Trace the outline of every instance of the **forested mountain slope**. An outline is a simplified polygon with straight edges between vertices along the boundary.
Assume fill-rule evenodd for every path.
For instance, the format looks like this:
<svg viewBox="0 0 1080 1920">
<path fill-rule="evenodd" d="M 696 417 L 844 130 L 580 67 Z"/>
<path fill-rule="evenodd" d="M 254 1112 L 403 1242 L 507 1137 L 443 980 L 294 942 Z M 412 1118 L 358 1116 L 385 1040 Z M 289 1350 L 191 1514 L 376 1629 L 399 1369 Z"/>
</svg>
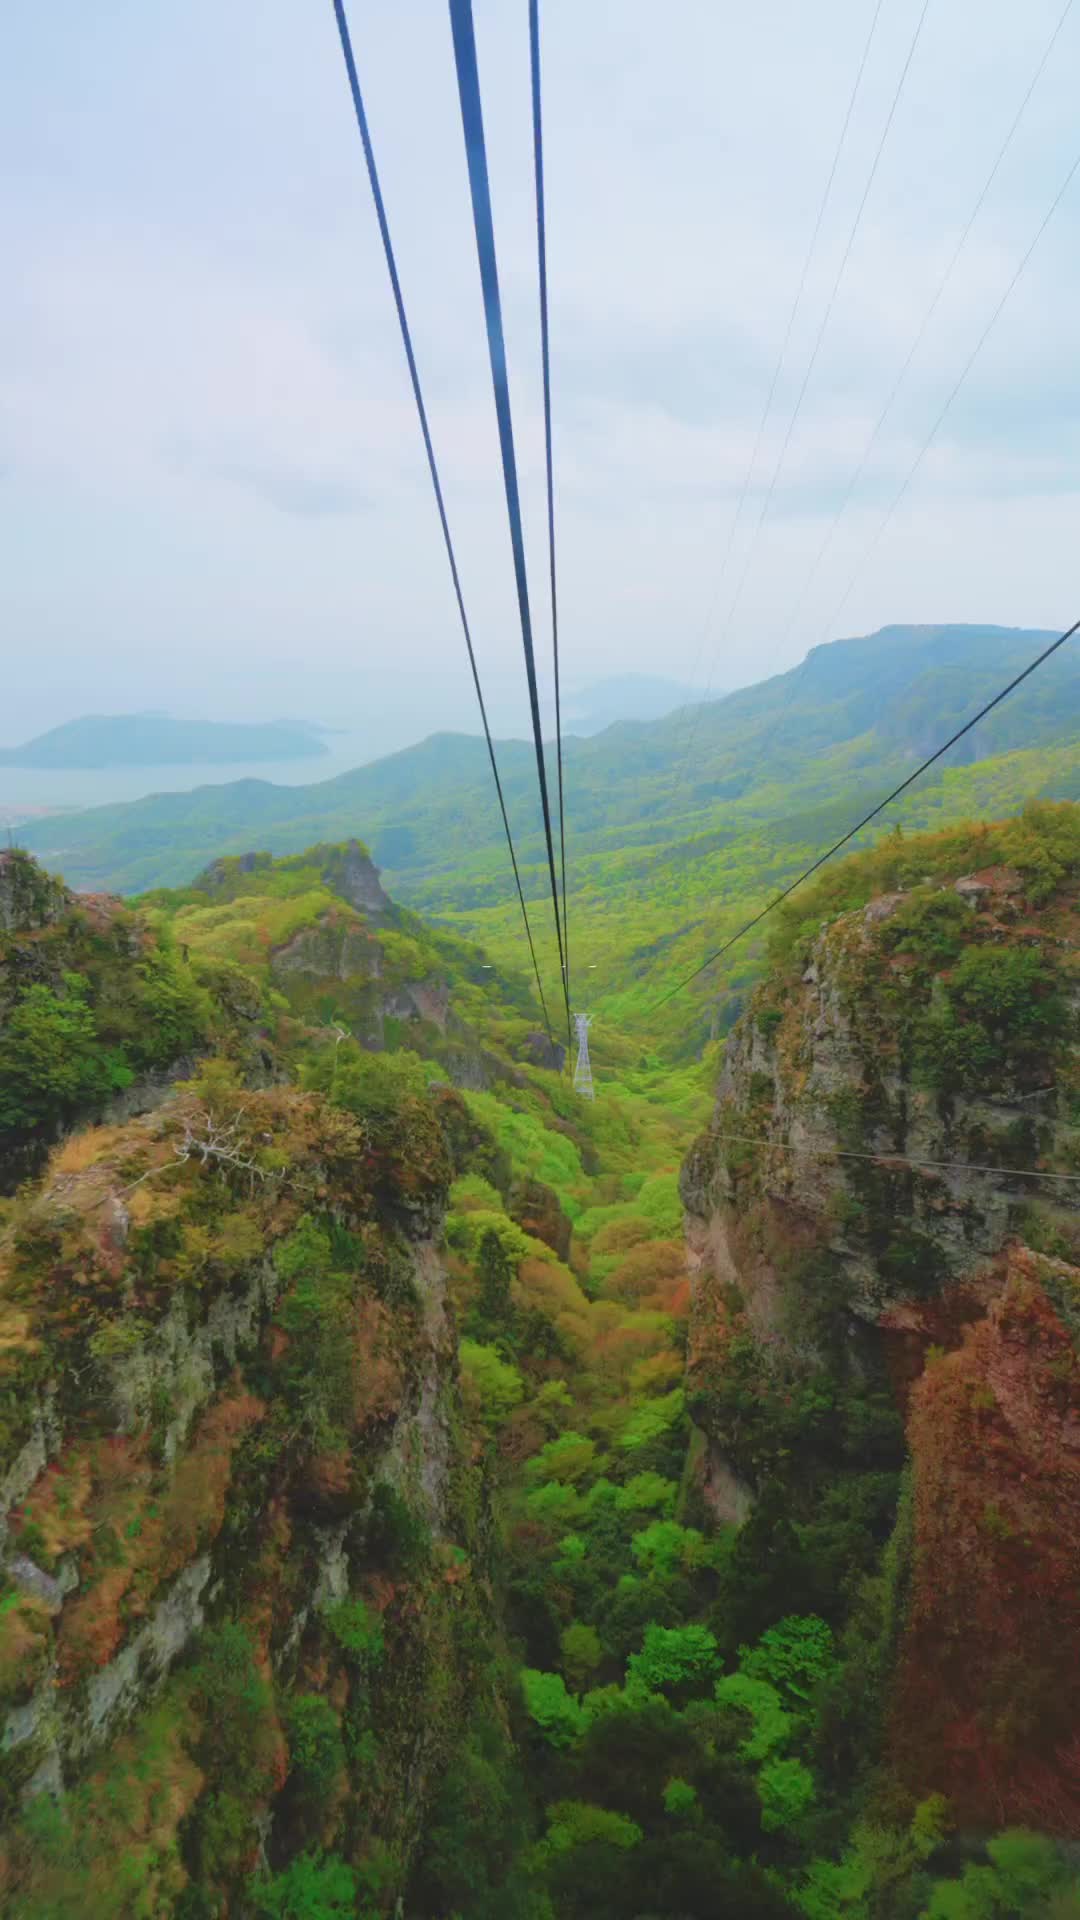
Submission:
<svg viewBox="0 0 1080 1920">
<path fill-rule="evenodd" d="M 649 723 L 623 723 L 592 739 L 565 742 L 571 860 L 686 838 L 730 817 L 741 829 L 809 805 L 822 806 L 874 787 L 937 744 L 953 724 L 975 710 L 1051 636 L 1035 632 L 987 627 L 886 628 L 874 635 L 815 648 L 800 667 L 717 701 Z M 313 787 L 278 788 L 256 780 L 102 808 L 28 828 L 27 845 L 64 871 L 72 884 L 131 893 L 156 884 L 185 884 L 211 857 L 260 845 L 284 853 L 362 830 L 400 895 L 468 906 L 504 893 L 502 835 L 482 739 L 445 735 Z M 1080 717 L 1080 660 L 1067 648 L 958 749 L 963 761 L 1072 738 Z M 534 891 L 542 892 L 542 852 L 532 749 L 521 742 L 503 742 L 498 748 L 511 814 Z"/>
<path fill-rule="evenodd" d="M 727 1041 L 718 1108 L 683 1169 L 691 1261 L 683 1245 L 677 1161 L 706 1114 L 700 1072 L 610 1058 L 591 1106 L 555 1071 L 525 983 L 392 902 L 360 843 L 218 861 L 192 886 L 131 908 L 77 901 L 12 855 L 3 929 L 10 987 L 0 1026 L 41 986 L 92 1052 L 119 1001 L 140 1009 L 145 967 L 211 1017 L 138 1105 L 66 1134 L 41 1174 L 0 1206 L 0 1718 L 0 1911 L 31 1920 L 81 1915 L 421 1920 L 1074 1920 L 1080 1809 L 1075 1749 L 1078 1367 L 1078 814 L 1065 806 L 884 846 L 839 864 L 781 916 L 766 974 Z M 34 974 L 43 937 L 83 964 Z"/>
</svg>

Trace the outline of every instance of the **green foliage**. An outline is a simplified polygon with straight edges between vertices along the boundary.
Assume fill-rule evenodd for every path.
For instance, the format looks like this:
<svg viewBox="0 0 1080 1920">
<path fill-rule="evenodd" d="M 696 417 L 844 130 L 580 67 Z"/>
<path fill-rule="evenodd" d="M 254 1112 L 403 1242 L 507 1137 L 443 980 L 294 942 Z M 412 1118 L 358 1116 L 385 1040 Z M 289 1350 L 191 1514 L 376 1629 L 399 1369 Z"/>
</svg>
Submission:
<svg viewBox="0 0 1080 1920">
<path fill-rule="evenodd" d="M 198 1755 L 212 1765 L 216 1777 L 227 1779 L 240 1795 L 257 1791 L 264 1781 L 265 1737 L 272 1704 L 272 1692 L 256 1666 L 254 1645 L 244 1626 L 231 1620 L 202 1634 L 191 1678 L 192 1693 L 201 1713 L 203 1730 Z"/>
<path fill-rule="evenodd" d="M 496 1430 L 523 1400 L 525 1388 L 521 1372 L 501 1357 L 496 1347 L 482 1344 L 463 1337 L 459 1343 L 459 1362 L 467 1398 L 476 1408 L 483 1423 Z"/>
<path fill-rule="evenodd" d="M 349 1275 L 333 1269 L 329 1234 L 308 1215 L 275 1250 L 274 1265 L 287 1290 L 278 1303 L 277 1317 L 289 1340 L 281 1366 L 284 1397 L 310 1448 L 321 1450 L 342 1444 L 352 1412 L 354 1355 L 350 1334 L 350 1308 L 355 1284 Z"/>
<path fill-rule="evenodd" d="M 1003 1070 L 1020 1071 L 1070 1030 L 1070 1015 L 1053 970 L 1039 951 L 1024 947 L 968 946 L 952 969 L 948 980 L 921 1025 L 919 1037 L 920 1058 L 926 1078 L 938 1086 L 978 1087 Z"/>
<path fill-rule="evenodd" d="M 677 1388 L 666 1395 L 643 1404 L 631 1416 L 620 1434 L 620 1446 L 629 1451 L 641 1450 L 657 1439 L 667 1436 L 683 1419 L 685 1407 L 685 1396 L 682 1388 Z"/>
<path fill-rule="evenodd" d="M 582 1499 L 576 1488 L 571 1484 L 558 1481 L 550 1481 L 530 1491 L 526 1497 L 526 1509 L 530 1519 L 556 1533 L 562 1528 L 573 1527 L 580 1520 L 583 1509 Z"/>
<path fill-rule="evenodd" d="M 563 1629 L 560 1640 L 563 1667 L 573 1689 L 579 1690 L 586 1685 L 589 1678 L 603 1659 L 603 1645 L 599 1634 L 595 1627 L 578 1621 Z"/>
<path fill-rule="evenodd" d="M 0 1127 L 29 1128 L 55 1116 L 73 1116 L 80 1108 L 96 1106 L 134 1077 L 119 1049 L 106 1047 L 100 1040 L 97 1021 L 89 1000 L 89 983 L 82 975 L 67 971 L 58 990 L 38 982 L 28 987 L 0 1030 Z"/>
<path fill-rule="evenodd" d="M 761 1762 L 787 1744 L 792 1735 L 795 1723 L 791 1714 L 785 1711 L 778 1691 L 765 1680 L 753 1677 L 741 1669 L 718 1679 L 714 1690 L 717 1704 L 723 1707 L 735 1709 L 749 1716 L 752 1732 L 741 1742 L 741 1753 L 750 1762 Z"/>
<path fill-rule="evenodd" d="M 510 1286 L 512 1275 L 512 1267 L 499 1234 L 488 1227 L 480 1237 L 476 1257 L 476 1263 L 480 1284 L 477 1305 L 478 1314 L 485 1323 L 496 1328 L 506 1325 L 511 1315 Z"/>
<path fill-rule="evenodd" d="M 343 1651 L 353 1659 L 370 1667 L 379 1666 L 384 1655 L 384 1630 L 381 1618 L 360 1599 L 343 1600 L 329 1609 L 325 1617 L 327 1628 Z"/>
<path fill-rule="evenodd" d="M 594 1442 L 578 1433 L 568 1431 L 547 1442 L 528 1464 L 528 1471 L 530 1479 L 542 1481 L 556 1481 L 569 1485 L 576 1485 L 592 1472 L 597 1450 Z"/>
<path fill-rule="evenodd" d="M 620 1814 L 581 1802 L 563 1801 L 548 1808 L 549 1826 L 543 1844 L 544 1853 L 548 1856 L 567 1853 L 576 1848 L 597 1844 L 626 1851 L 638 1847 L 643 1837 L 641 1829 L 631 1820 Z"/>
<path fill-rule="evenodd" d="M 673 1172 L 648 1177 L 641 1186 L 634 1201 L 634 1210 L 651 1222 L 656 1238 L 668 1238 L 682 1233 L 683 1213 L 677 1174 Z"/>
<path fill-rule="evenodd" d="M 695 1623 L 670 1628 L 652 1623 L 646 1629 L 642 1649 L 630 1657 L 627 1666 L 627 1681 L 647 1692 L 704 1693 L 712 1680 L 718 1663 L 716 1638 L 708 1629 Z"/>
<path fill-rule="evenodd" d="M 633 1535 L 631 1549 L 635 1562 L 648 1571 L 668 1577 L 679 1566 L 688 1570 L 703 1563 L 706 1551 L 703 1535 L 696 1529 L 684 1527 L 671 1520 L 659 1520 Z"/>
<path fill-rule="evenodd" d="M 338 1718 L 327 1700 L 319 1694 L 303 1694 L 292 1699 L 288 1705 L 285 1721 L 289 1747 L 290 1771 L 290 1787 L 306 1802 L 314 1806 L 324 1800 L 346 1764 Z"/>
<path fill-rule="evenodd" d="M 306 1449 L 348 1445 L 357 1489 L 348 1547 L 354 1576 L 386 1606 L 385 1617 L 350 1598 L 311 1623 L 297 1658 L 274 1659 L 277 1682 L 321 1689 L 280 1701 L 291 1766 L 283 1792 L 272 1690 L 242 1629 L 214 1629 L 185 1678 L 203 1787 L 183 1834 L 193 1884 L 185 1920 L 242 1904 L 280 1916 L 388 1911 L 398 1896 L 418 1920 L 585 1920 L 586 1916 L 735 1920 L 791 1912 L 785 1887 L 811 1920 L 913 1920 L 945 1827 L 939 1808 L 895 1830 L 864 1818 L 902 1605 L 902 1573 L 881 1557 L 896 1508 L 899 1427 L 882 1385 L 837 1363 L 827 1339 L 837 1280 L 824 1259 L 798 1283 L 821 1307 L 804 1334 L 830 1358 L 819 1371 L 733 1335 L 708 1418 L 756 1490 L 748 1521 L 716 1535 L 702 1505 L 678 1375 L 685 1338 L 685 1273 L 663 1268 L 663 1242 L 681 1227 L 674 1166 L 716 1068 L 672 1070 L 670 1044 L 693 1051 L 701 1030 L 692 1011 L 668 1032 L 631 1037 L 655 980 L 670 975 L 702 933 L 700 917 L 652 953 L 654 901 L 641 899 L 634 960 L 612 967 L 595 1049 L 603 1096 L 591 1109 L 529 1059 L 530 1012 L 467 976 L 460 941 L 448 966 L 455 1019 L 402 1052 L 422 1023 L 383 1021 L 380 1056 L 327 1034 L 341 1002 L 275 998 L 283 1046 L 301 1048 L 307 1084 L 359 1116 L 366 1150 L 360 1195 L 332 1194 L 277 1244 L 273 1410 L 257 1446 L 239 1450 L 227 1502 L 235 1546 L 223 1577 L 259 1608 L 274 1581 L 275 1632 L 302 1594 L 315 1505 L 303 1480 L 286 1510 L 295 1545 L 273 1566 L 270 1534 L 260 1534 L 257 1582 L 245 1556 L 264 1495 L 252 1465 L 285 1478 Z M 381 1441 L 351 1434 L 354 1313 L 380 1258 L 368 1208 L 438 1197 L 453 1173 L 449 1279 L 468 1425 L 445 1394 L 451 1444 L 448 1530 L 435 1550 L 425 1514 L 379 1477 Z M 935 1019 L 973 1046 L 979 1030 L 1019 1068 L 1054 1050 L 1068 1029 L 1052 946 L 1002 969 L 967 908 L 950 889 L 918 885 L 882 929 L 882 949 L 903 963 L 905 1039 L 938 1053 Z M 195 995 L 175 991 L 165 942 L 159 980 L 141 976 L 175 1045 L 222 945 L 257 937 L 263 978 L 272 945 L 335 907 L 319 862 L 284 872 L 265 862 L 251 891 L 232 873 L 236 913 L 191 901 Z M 754 832 L 657 862 L 671 886 L 664 913 L 705 873 L 713 878 L 707 914 L 733 917 L 795 862 L 805 823 L 766 834 Z M 438 1755 L 444 1714 L 455 1735 L 427 1806 L 411 1885 L 383 1837 L 412 1781 L 400 1757 L 420 1731 Z M 859 1193 L 899 1285 L 919 1285 L 931 1243 L 897 1227 L 895 1190 L 884 1181 Z M 436 977 L 441 937 L 405 916 L 382 942 L 385 977 Z M 462 1009 L 474 1033 L 513 1073 L 463 1101 L 449 1087 Z M 1051 890 L 1080 860 L 1064 827 L 1026 822 L 1028 871 Z M 258 1819 L 273 1805 L 275 1866 L 296 1848 L 333 1840 L 363 1870 L 305 1851 L 281 1872 L 247 1886 Z M 405 1406 L 423 1391 L 412 1332 L 419 1306 L 378 1288 L 403 1359 Z M 603 854 L 625 864 L 624 890 L 605 893 L 588 930 L 607 934 L 640 887 L 641 847 Z M 964 828 L 940 855 L 941 874 L 1004 855 L 1007 841 Z M 994 1852 L 940 1897 L 983 1899 L 1005 1881 Z M 747 951 L 722 981 L 716 1029 L 724 1032 L 757 964 Z M 937 873 L 938 855 L 877 848 L 873 875 Z M 99 1321 L 87 1337 L 93 1360 L 123 1350 L 118 1321 Z M 854 905 L 872 875 L 860 866 L 830 882 L 839 905 Z M 296 1215 L 288 1174 L 276 1202 L 279 1233 Z M 501 1666 L 507 1644 L 520 1662 L 521 1708 Z M 220 1220 L 216 1189 L 207 1204 L 216 1241 L 244 1232 Z M 787 1035 L 778 993 L 763 1011 L 781 1047 Z M 794 945 L 817 933 L 793 898 Z M 375 1004 L 357 975 L 354 1021 Z M 109 1046 L 94 990 L 84 1000 Z M 419 1228 L 438 1231 L 435 1203 Z M 461 1728 L 463 1699 L 479 1717 Z"/>
<path fill-rule="evenodd" d="M 757 1777 L 757 1787 L 762 1809 L 762 1825 L 765 1831 L 791 1833 L 816 1800 L 815 1780 L 809 1769 L 796 1757 L 768 1760 L 761 1768 Z"/>
<path fill-rule="evenodd" d="M 692 1784 L 680 1778 L 673 1778 L 664 1786 L 663 1801 L 665 1812 L 674 1819 L 684 1821 L 694 1818 L 699 1809 L 699 1798 L 696 1790 Z"/>
<path fill-rule="evenodd" d="M 555 1748 L 571 1747 L 584 1734 L 587 1718 L 578 1700 L 569 1693 L 562 1675 L 525 1668 L 520 1674 L 526 1710 L 545 1740 Z"/>
<path fill-rule="evenodd" d="M 421 1512 L 414 1508 L 388 1483 L 380 1482 L 374 1490 L 367 1530 L 368 1551 L 392 1573 L 406 1578 L 415 1577 L 425 1571 L 430 1561 L 432 1546 L 430 1526 Z"/>
<path fill-rule="evenodd" d="M 654 1511 L 667 1519 L 673 1511 L 678 1490 L 676 1483 L 651 1470 L 631 1476 L 617 1491 L 614 1502 L 617 1513 L 638 1515 Z"/>
<path fill-rule="evenodd" d="M 766 1631 L 753 1649 L 739 1648 L 740 1670 L 750 1678 L 767 1681 L 781 1695 L 800 1704 L 808 1701 L 815 1689 L 830 1678 L 836 1666 L 834 1637 L 827 1623 L 815 1616 L 790 1616 Z"/>
<path fill-rule="evenodd" d="M 1059 1847 L 1049 1838 L 1020 1829 L 1010 1829 L 987 1842 L 988 1865 L 969 1864 L 958 1881 L 937 1881 L 925 1911 L 925 1920 L 1012 1920 L 1012 1915 L 1031 1920 L 1038 1914 L 1050 1920 L 1055 1912 L 1068 1913 L 1068 1906 L 1051 1907 L 1052 1896 L 1071 1894 L 1080 1901 L 1080 1880 L 1069 1867 Z"/>
<path fill-rule="evenodd" d="M 164 1067 L 191 1053 L 205 1042 L 212 1023 L 211 999 L 194 971 L 179 964 L 170 946 L 163 944 L 149 951 L 137 968 L 137 994 L 133 1009 L 136 1026 L 129 1049 L 136 1064 L 145 1067 Z"/>
<path fill-rule="evenodd" d="M 342 1860 L 311 1851 L 297 1856 L 284 1871 L 270 1879 L 260 1878 L 250 1883 L 249 1894 L 259 1920 L 352 1920 L 357 1911 L 358 1882 L 356 1872 Z"/>
<path fill-rule="evenodd" d="M 470 1920 L 550 1920 L 533 1888 L 527 1885 L 524 1866 L 532 1825 L 516 1750 L 500 1722 L 481 1713 L 455 1751 L 453 1763 L 445 1772 L 424 1831 L 420 1863 L 407 1911 L 421 1915 L 467 1914 Z"/>
</svg>

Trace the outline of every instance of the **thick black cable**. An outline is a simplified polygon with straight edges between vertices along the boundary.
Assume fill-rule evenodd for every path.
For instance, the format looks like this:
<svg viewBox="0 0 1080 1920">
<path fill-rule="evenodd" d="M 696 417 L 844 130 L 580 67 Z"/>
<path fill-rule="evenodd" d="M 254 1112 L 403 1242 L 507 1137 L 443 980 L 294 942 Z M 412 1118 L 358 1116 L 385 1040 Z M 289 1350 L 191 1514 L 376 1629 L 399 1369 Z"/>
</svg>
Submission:
<svg viewBox="0 0 1080 1920">
<path fill-rule="evenodd" d="M 448 0 L 485 318 L 527 679 L 561 976 L 569 1030 L 570 1015 L 551 817 L 536 672 L 521 511 L 507 369 L 507 361 L 494 235 L 494 228 L 471 0 Z"/>
<path fill-rule="evenodd" d="M 561 699 L 555 533 L 549 324 L 539 23 L 539 0 L 529 0 L 529 26 L 539 291 L 543 385 L 550 588 L 556 733 L 562 910 L 563 950 L 568 1045 L 571 1041 L 570 1010 L 569 936 L 567 907 L 564 778 L 561 721 Z"/>
<path fill-rule="evenodd" d="M 447 514 L 390 234 L 345 12 L 343 0 L 333 2 L 352 99 L 363 147 L 383 247 L 447 555 L 491 767 L 544 1020 L 550 1041 L 554 1042 L 532 934 L 482 690 Z"/>
<path fill-rule="evenodd" d="M 651 1013 L 666 1004 L 761 922 L 912 785 L 934 764 L 1078 632 L 1080 625 L 1079 619 L 1040 653 L 1034 660 L 908 776 L 858 822 L 720 947 L 712 953 L 694 970 L 646 1010 Z"/>
</svg>

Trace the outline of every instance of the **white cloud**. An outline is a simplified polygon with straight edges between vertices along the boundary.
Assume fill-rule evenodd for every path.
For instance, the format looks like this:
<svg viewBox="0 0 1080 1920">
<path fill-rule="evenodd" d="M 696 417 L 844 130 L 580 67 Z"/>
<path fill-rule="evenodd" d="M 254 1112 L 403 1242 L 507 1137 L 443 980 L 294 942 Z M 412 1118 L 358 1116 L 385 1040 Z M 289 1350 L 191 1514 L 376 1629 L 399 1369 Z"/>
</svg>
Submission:
<svg viewBox="0 0 1080 1920">
<path fill-rule="evenodd" d="M 211 707 L 226 634 L 233 672 L 274 713 L 290 705 L 287 676 L 405 705 L 417 730 L 470 714 L 454 608 L 331 14 L 266 0 L 253 35 L 212 0 L 68 21 L 59 37 L 29 0 L 17 0 L 14 50 L 0 85 L 0 213 L 13 292 L 0 307 L 0 492 L 17 537 L 0 613 L 72 676 L 94 635 L 101 675 L 146 705 L 183 655 Z M 855 0 L 780 0 L 735 14 L 706 0 L 678 0 L 659 35 L 645 0 L 601 7 L 543 0 L 563 634 L 577 679 L 612 666 L 689 672 L 713 597 L 723 626 L 921 1 L 885 8 L 731 559 L 718 596 L 719 564 L 870 12 Z M 1070 21 L 799 618 L 789 613 L 1055 20 L 1060 0 L 934 0 L 716 678 L 754 677 L 770 648 L 795 659 L 839 596 L 1058 185 L 1076 139 L 1072 93 L 1080 20 Z M 1067 593 L 1074 540 L 1079 189 L 1061 209 L 844 611 L 857 622 L 975 617 L 1040 621 Z M 445 10 L 440 0 L 376 0 L 352 24 L 481 660 L 506 724 L 523 713 L 515 608 Z M 544 632 L 543 473 L 524 18 L 495 0 L 477 1 L 477 21 L 538 628 Z M 156 616 L 175 636 L 169 659 L 156 661 L 145 636 Z"/>
</svg>

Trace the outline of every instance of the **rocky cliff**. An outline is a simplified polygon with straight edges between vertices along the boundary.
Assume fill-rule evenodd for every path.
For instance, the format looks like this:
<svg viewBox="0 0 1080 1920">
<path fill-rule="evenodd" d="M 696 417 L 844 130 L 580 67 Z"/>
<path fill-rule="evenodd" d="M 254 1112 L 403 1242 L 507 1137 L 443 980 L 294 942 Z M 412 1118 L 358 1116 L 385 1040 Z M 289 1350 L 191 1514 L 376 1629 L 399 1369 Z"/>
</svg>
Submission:
<svg viewBox="0 0 1080 1920">
<path fill-rule="evenodd" d="M 276 858 L 256 852 L 216 860 L 185 892 L 147 896 L 152 919 L 194 960 L 231 959 L 261 981 L 279 1009 L 288 1008 L 298 1019 L 354 1036 L 366 1048 L 381 1051 L 403 1046 L 440 1061 L 453 1083 L 476 1090 L 515 1079 L 516 1061 L 560 1068 L 564 1052 L 533 1031 L 529 996 L 519 983 L 496 979 L 478 949 L 396 905 L 383 890 L 377 870 L 363 844 L 354 839 L 340 846 L 315 846 L 301 854 Z M 506 1002 L 495 1049 L 477 1028 L 492 1026 L 492 987 Z"/>
<path fill-rule="evenodd" d="M 943 1791 L 964 1819 L 992 1826 L 1010 1818 L 1074 1834 L 1080 1830 L 1080 1681 L 1071 1651 L 1080 1627 L 1080 1164 L 1077 946 L 1080 842 L 1075 808 L 1043 808 L 1011 823 L 888 845 L 846 863 L 786 915 L 767 976 L 729 1039 L 714 1123 L 689 1156 L 682 1179 L 696 1279 L 689 1372 L 694 1414 L 705 1436 L 703 1489 L 717 1517 L 755 1529 L 758 1549 L 779 1555 L 793 1596 L 828 1610 L 830 1573 L 832 1617 L 842 1622 L 862 1579 L 886 1577 L 876 1651 L 880 1742 L 896 1775 L 914 1794 Z"/>
<path fill-rule="evenodd" d="M 482 1489 L 458 1433 L 456 1348 L 437 1237 L 451 1167 L 452 1094 L 413 1099 L 394 1137 L 310 1092 L 243 1088 L 220 1061 L 144 1118 L 75 1135 L 54 1155 L 42 1185 L 16 1202 L 0 1250 L 0 1698 L 4 1827 L 0 1864 L 4 1912 L 232 1912 L 252 1870 L 327 1843 L 354 1866 L 382 1911 L 402 1888 L 428 1801 L 477 1678 L 472 1650 L 489 1616 Z M 112 1879 L 121 1843 L 125 1886 Z"/>
</svg>

